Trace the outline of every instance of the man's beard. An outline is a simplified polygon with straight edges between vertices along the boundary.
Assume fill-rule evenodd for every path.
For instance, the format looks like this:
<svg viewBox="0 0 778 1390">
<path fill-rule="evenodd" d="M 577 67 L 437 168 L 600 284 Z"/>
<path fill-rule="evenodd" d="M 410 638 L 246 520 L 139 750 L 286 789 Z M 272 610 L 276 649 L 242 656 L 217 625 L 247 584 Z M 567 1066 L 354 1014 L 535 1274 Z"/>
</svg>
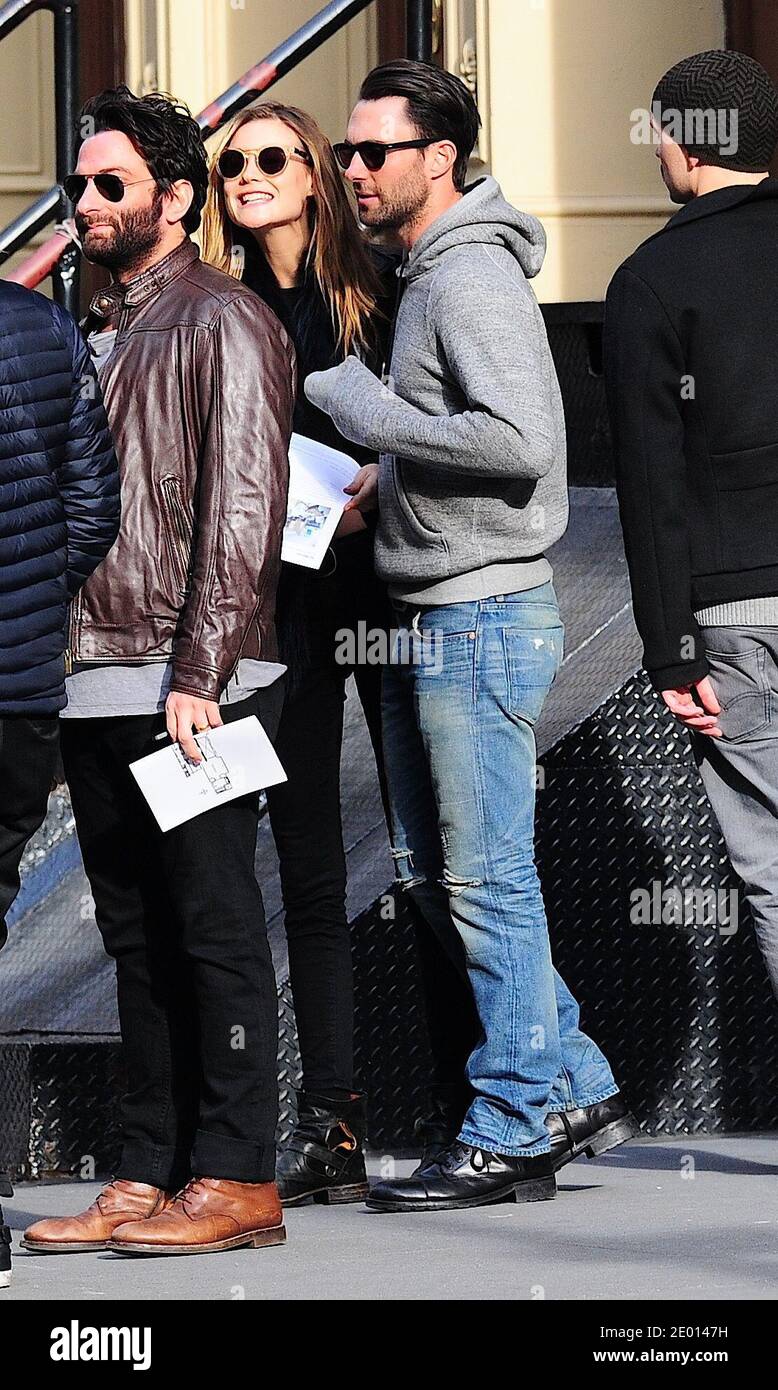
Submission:
<svg viewBox="0 0 778 1390">
<path fill-rule="evenodd" d="M 397 233 L 418 221 L 426 208 L 429 198 L 429 187 L 423 176 L 419 174 L 417 178 L 408 181 L 403 187 L 391 192 L 379 193 L 380 201 L 372 205 L 364 219 L 364 225 L 372 230 Z"/>
<path fill-rule="evenodd" d="M 127 272 L 141 266 L 158 245 L 162 237 L 161 219 L 162 195 L 158 190 L 148 208 L 130 210 L 121 218 L 102 216 L 99 220 L 109 222 L 114 232 L 90 239 L 89 232 L 90 221 L 77 214 L 75 220 L 77 231 L 82 242 L 83 253 L 90 262 L 105 266 L 116 272 Z"/>
</svg>

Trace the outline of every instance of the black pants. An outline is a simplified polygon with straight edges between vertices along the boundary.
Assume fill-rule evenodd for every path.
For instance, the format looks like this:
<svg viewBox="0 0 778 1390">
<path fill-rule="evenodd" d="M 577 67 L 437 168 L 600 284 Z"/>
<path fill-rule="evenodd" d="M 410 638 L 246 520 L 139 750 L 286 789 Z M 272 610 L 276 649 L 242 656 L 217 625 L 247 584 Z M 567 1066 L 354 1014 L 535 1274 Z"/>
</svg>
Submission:
<svg viewBox="0 0 778 1390">
<path fill-rule="evenodd" d="M 270 1181 L 274 1178 L 277 1113 L 277 995 L 260 890 L 253 873 L 259 805 L 257 792 L 231 801 L 163 834 L 158 828 L 127 767 L 131 761 L 166 745 L 153 737 L 165 728 L 164 713 L 151 716 L 63 720 L 61 734 L 63 758 L 83 859 L 95 902 L 96 917 L 106 951 L 116 961 L 119 1014 L 129 1089 L 123 1101 L 123 1149 L 116 1176 L 169 1189 L 180 1187 L 192 1174 L 248 1182 Z M 221 707 L 225 723 L 256 713 L 271 738 L 275 735 L 282 697 L 280 682 L 242 702 Z"/>
<path fill-rule="evenodd" d="M 310 671 L 283 710 L 275 747 L 289 781 L 268 790 L 268 809 L 279 860 L 292 989 L 305 1089 L 345 1098 L 354 1088 L 353 1027 L 353 984 L 350 936 L 346 912 L 346 865 L 341 818 L 340 773 L 346 669 L 322 667 Z M 376 719 L 380 720 L 380 668 L 360 667 L 356 674 L 358 691 L 371 735 L 379 737 Z"/>
<path fill-rule="evenodd" d="M 5 942 L 7 933 L 4 918 L 19 889 L 19 866 L 26 844 L 45 819 L 49 794 L 54 779 L 58 747 L 58 716 L 40 717 L 6 716 L 0 717 L 0 948 Z"/>
<path fill-rule="evenodd" d="M 346 911 L 346 864 L 342 830 L 340 770 L 346 681 L 353 672 L 374 752 L 384 803 L 386 794 L 381 747 L 381 667 L 362 663 L 353 670 L 334 661 L 337 629 L 356 631 L 362 622 L 367 630 L 388 628 L 392 618 L 386 595 L 372 570 L 372 537 L 355 537 L 336 545 L 339 567 L 331 578 L 295 576 L 302 591 L 292 621 L 307 625 L 307 660 L 296 674 L 283 709 L 275 747 L 289 781 L 268 790 L 269 817 L 279 859 L 292 989 L 305 1089 L 345 1099 L 354 1089 L 353 1024 L 353 983 L 350 936 Z"/>
</svg>

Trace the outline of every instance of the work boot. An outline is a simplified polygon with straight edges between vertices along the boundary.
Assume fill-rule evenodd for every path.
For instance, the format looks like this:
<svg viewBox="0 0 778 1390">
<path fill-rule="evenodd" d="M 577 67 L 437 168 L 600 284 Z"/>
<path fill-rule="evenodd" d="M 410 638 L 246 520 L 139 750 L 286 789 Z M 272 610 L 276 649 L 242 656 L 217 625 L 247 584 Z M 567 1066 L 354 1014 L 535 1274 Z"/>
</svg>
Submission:
<svg viewBox="0 0 778 1390">
<path fill-rule="evenodd" d="M 145 1221 L 163 1210 L 172 1200 L 172 1195 L 155 1186 L 119 1179 L 109 1183 L 85 1211 L 73 1217 L 44 1219 L 35 1223 L 26 1230 L 21 1244 L 24 1249 L 38 1253 L 76 1253 L 109 1249 L 110 1236 L 121 1223 Z"/>
<path fill-rule="evenodd" d="M 276 1177 L 283 1205 L 302 1203 L 308 1199 L 321 1203 L 350 1203 L 364 1200 L 369 1190 L 362 1147 L 365 1131 L 365 1096 L 355 1093 L 349 1101 L 338 1101 L 320 1093 L 300 1092 L 298 1098 L 298 1117 L 292 1136 L 278 1157 Z"/>
<path fill-rule="evenodd" d="M 162 1212 L 145 1221 L 129 1221 L 115 1230 L 109 1248 L 118 1253 L 173 1255 L 208 1253 L 246 1246 L 257 1248 L 285 1243 L 286 1235 L 280 1201 L 275 1183 L 247 1183 L 205 1177 L 191 1180 Z"/>
</svg>

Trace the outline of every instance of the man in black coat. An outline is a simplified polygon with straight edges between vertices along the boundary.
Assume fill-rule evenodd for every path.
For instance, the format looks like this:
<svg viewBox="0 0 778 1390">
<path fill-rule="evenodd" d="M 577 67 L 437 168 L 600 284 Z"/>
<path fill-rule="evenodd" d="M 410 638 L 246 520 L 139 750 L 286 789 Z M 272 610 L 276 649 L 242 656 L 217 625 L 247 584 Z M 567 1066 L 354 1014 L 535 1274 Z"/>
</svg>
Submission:
<svg viewBox="0 0 778 1390">
<path fill-rule="evenodd" d="M 778 183 L 767 171 L 778 144 L 778 94 L 762 66 L 741 53 L 716 50 L 685 59 L 663 76 L 653 97 L 652 120 L 664 182 L 681 209 L 619 268 L 609 288 L 606 307 L 605 368 L 616 460 L 618 493 L 638 629 L 644 642 L 644 667 L 665 704 L 692 735 L 695 754 L 734 867 L 743 881 L 774 992 L 778 993 L 778 443 Z"/>
<path fill-rule="evenodd" d="M 70 600 L 107 554 L 118 533 L 120 510 L 118 468 L 91 359 L 72 318 L 56 304 L 17 285 L 0 280 L 0 666 L 0 948 L 7 938 L 5 915 L 19 888 L 19 863 L 28 840 L 43 821 L 56 766 L 58 712 L 66 703 L 64 678 L 67 616 Z M 0 1212 L 0 1287 L 10 1279 L 9 1237 Z M 0 1195 L 9 1195 L 9 1183 L 0 1173 Z"/>
<path fill-rule="evenodd" d="M 3 348 L 0 360 L 0 946 L 6 934 L 3 918 L 19 888 L 18 867 L 26 842 L 43 821 L 56 760 L 58 711 L 66 704 L 64 663 L 68 604 L 110 549 L 119 530 L 119 472 L 94 369 L 74 320 L 56 304 L 15 284 L 0 281 L 0 324 Z"/>
</svg>

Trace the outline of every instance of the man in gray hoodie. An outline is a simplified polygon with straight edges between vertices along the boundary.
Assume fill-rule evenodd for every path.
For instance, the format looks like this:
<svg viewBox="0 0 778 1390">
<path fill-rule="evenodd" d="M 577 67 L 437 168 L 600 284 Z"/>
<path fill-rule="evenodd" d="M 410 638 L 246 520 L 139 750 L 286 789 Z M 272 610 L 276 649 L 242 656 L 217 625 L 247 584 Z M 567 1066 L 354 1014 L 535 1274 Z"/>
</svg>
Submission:
<svg viewBox="0 0 778 1390">
<path fill-rule="evenodd" d="M 401 60 L 369 73 L 337 156 L 354 187 L 363 224 L 393 234 L 408 253 L 401 269 L 402 289 L 388 383 L 381 384 L 356 357 L 307 379 L 306 392 L 347 437 L 381 453 L 376 564 L 399 615 L 395 647 L 385 673 L 384 734 L 397 870 L 475 1002 L 481 1034 L 468 1060 L 469 1107 L 411 1178 L 383 1182 L 371 1190 L 368 1206 L 383 1210 L 421 1210 L 471 1206 L 511 1197 L 524 1202 L 555 1196 L 555 1171 L 580 1152 L 603 1152 L 635 1131 L 603 1054 L 578 1027 L 578 1006 L 552 967 L 546 919 L 533 854 L 536 766 L 534 727 L 562 659 L 563 631 L 545 550 L 565 531 L 568 513 L 563 407 L 542 317 L 528 281 L 542 265 L 546 242 L 541 224 L 510 206 L 489 176 L 465 190 L 466 169 L 479 130 L 476 104 L 460 79 L 427 65 Z"/>
</svg>

